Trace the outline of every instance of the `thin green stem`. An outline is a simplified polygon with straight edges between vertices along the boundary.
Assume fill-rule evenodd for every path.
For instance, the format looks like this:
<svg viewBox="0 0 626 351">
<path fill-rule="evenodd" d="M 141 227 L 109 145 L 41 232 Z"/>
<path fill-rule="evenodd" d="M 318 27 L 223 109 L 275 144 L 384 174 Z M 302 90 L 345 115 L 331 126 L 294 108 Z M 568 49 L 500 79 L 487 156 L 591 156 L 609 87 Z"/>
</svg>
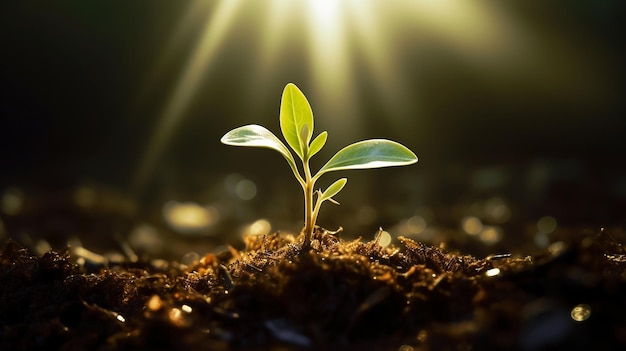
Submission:
<svg viewBox="0 0 626 351">
<path fill-rule="evenodd" d="M 318 197 L 315 204 L 311 219 L 313 224 L 315 224 L 320 210 L 321 206 L 323 202 L 320 197 L 321 197 L 321 193 L 318 193 Z"/>
<path fill-rule="evenodd" d="M 305 183 L 303 186 L 304 195 L 305 199 L 305 221 L 304 234 L 305 234 L 303 246 L 303 252 L 310 248 L 315 222 L 314 210 L 313 205 L 313 190 L 315 181 L 312 179 L 308 160 L 308 156 L 303 161 L 303 168 L 305 176 Z"/>
</svg>

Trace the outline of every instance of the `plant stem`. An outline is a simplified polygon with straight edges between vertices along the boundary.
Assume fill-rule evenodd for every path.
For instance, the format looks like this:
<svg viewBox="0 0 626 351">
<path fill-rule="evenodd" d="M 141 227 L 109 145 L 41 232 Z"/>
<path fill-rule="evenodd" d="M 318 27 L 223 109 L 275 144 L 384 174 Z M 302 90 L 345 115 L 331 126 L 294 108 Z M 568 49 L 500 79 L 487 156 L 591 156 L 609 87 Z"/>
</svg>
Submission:
<svg viewBox="0 0 626 351">
<path fill-rule="evenodd" d="M 310 248 L 312 236 L 314 228 L 315 220 L 314 216 L 313 200 L 313 196 L 314 180 L 312 179 L 309 165 L 308 158 L 306 158 L 303 163 L 303 167 L 305 175 L 305 183 L 303 186 L 304 195 L 305 199 L 305 221 L 304 234 L 305 234 L 303 246 L 303 252 L 308 250 Z"/>
</svg>

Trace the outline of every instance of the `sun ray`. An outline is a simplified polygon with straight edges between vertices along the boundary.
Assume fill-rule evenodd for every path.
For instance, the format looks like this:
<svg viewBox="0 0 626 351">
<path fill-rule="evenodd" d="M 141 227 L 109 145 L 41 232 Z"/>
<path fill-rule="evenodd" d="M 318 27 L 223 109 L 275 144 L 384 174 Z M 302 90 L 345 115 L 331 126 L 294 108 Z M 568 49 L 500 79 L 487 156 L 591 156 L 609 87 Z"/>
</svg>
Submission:
<svg viewBox="0 0 626 351">
<path fill-rule="evenodd" d="M 522 29 L 497 7 L 463 2 L 459 0 L 428 0 L 412 1 L 390 0 L 384 2 L 353 0 L 259 0 L 244 7 L 244 0 L 195 1 L 181 20 L 181 25 L 175 30 L 163 56 L 154 68 L 155 76 L 170 64 L 171 58 L 181 50 L 180 36 L 193 36 L 192 30 L 200 28 L 199 41 L 190 53 L 170 97 L 166 100 L 143 158 L 136 172 L 135 185 L 141 186 L 153 171 L 162 151 L 175 131 L 201 84 L 205 80 L 217 57 L 229 54 L 228 50 L 219 50 L 231 31 L 250 35 L 241 43 L 259 49 L 253 54 L 251 75 L 246 78 L 246 89 L 253 91 L 244 109 L 254 110 L 261 104 L 266 84 L 274 79 L 283 67 L 296 68 L 302 86 L 307 87 L 310 99 L 318 101 L 315 113 L 322 126 L 331 124 L 346 140 L 363 137 L 365 126 L 358 106 L 376 106 L 394 128 L 400 128 L 409 110 L 413 115 L 420 105 L 420 85 L 406 76 L 406 58 L 417 61 L 409 70 L 414 76 L 423 66 L 420 60 L 425 57 L 427 65 L 433 65 L 433 56 L 421 49 L 435 45 L 457 54 L 459 58 L 487 72 L 510 69 L 509 62 L 514 62 L 525 47 Z M 360 103 L 364 93 L 376 95 L 376 101 L 369 105 Z M 364 76 L 356 76 L 357 69 Z M 362 87 L 364 83 L 374 87 Z"/>
<path fill-rule="evenodd" d="M 468 62 L 484 68 L 493 68 L 494 64 L 507 62 L 503 57 L 513 57 L 526 47 L 515 22 L 503 13 L 499 12 L 497 7 L 481 3 L 468 2 L 461 0 L 425 0 L 413 2 L 411 7 L 406 8 L 406 12 L 419 28 L 428 35 L 436 38 L 447 47 L 461 55 Z"/>
<path fill-rule="evenodd" d="M 378 3 L 362 6 L 360 0 L 350 0 L 350 11 L 347 11 L 350 16 L 351 29 L 356 42 L 355 49 L 360 57 L 364 60 L 373 84 L 373 89 L 379 97 L 386 112 L 390 112 L 386 116 L 391 117 L 399 114 L 402 110 L 406 110 L 406 101 L 414 102 L 415 98 L 408 98 L 405 83 L 396 67 L 395 59 L 392 55 L 393 50 L 388 31 L 382 24 L 386 24 L 377 18 L 383 10 Z M 383 6 L 389 6 L 386 2 Z"/>
<path fill-rule="evenodd" d="M 218 4 L 214 13 L 206 19 L 205 25 L 199 41 L 186 64 L 182 73 L 175 86 L 172 97 L 168 101 L 158 121 L 154 134 L 149 142 L 145 156 L 142 160 L 135 176 L 135 186 L 142 186 L 158 158 L 178 124 L 195 93 L 199 84 L 205 75 L 219 46 L 224 39 L 228 29 L 233 23 L 232 19 L 241 4 L 242 0 L 223 0 Z"/>
<path fill-rule="evenodd" d="M 259 24 L 264 29 L 258 33 L 260 42 L 258 58 L 254 63 L 256 69 L 251 73 L 255 76 L 250 82 L 250 90 L 257 92 L 249 95 L 250 99 L 246 113 L 253 113 L 256 109 L 256 107 L 263 104 L 262 100 L 268 97 L 261 92 L 266 91 L 267 82 L 271 80 L 272 76 L 276 74 L 279 67 L 277 63 L 286 45 L 288 34 L 291 29 L 293 19 L 290 15 L 297 10 L 295 1 L 290 0 L 267 0 L 267 5 L 265 9 L 264 16 Z"/>
<path fill-rule="evenodd" d="M 290 0 L 271 0 L 267 10 L 268 12 L 267 17 L 263 22 L 264 29 L 261 34 L 261 41 L 263 44 L 260 48 L 261 51 L 259 55 L 258 67 L 261 74 L 268 74 L 275 67 L 274 62 L 285 40 L 285 35 L 290 16 L 289 15 L 293 10 L 294 1 Z"/>
<path fill-rule="evenodd" d="M 308 8 L 311 13 L 308 17 L 309 33 L 309 47 L 311 58 L 310 67 L 314 89 L 314 94 L 325 104 L 318 104 L 318 114 L 320 120 L 332 120 L 334 128 L 348 139 L 359 133 L 361 128 L 356 117 L 358 115 L 355 102 L 355 88 L 351 85 L 352 79 L 352 68 L 349 64 L 350 60 L 347 43 L 345 23 L 345 2 L 337 0 L 308 0 Z"/>
<path fill-rule="evenodd" d="M 151 93 L 158 83 L 163 77 L 175 58 L 184 48 L 184 44 L 187 38 L 193 36 L 193 32 L 195 25 L 204 19 L 208 10 L 207 3 L 198 1 L 190 4 L 184 11 L 181 17 L 180 23 L 168 37 L 163 39 L 166 43 L 161 54 L 155 57 L 155 63 L 146 76 L 139 91 L 136 101 L 143 104 L 149 98 Z"/>
</svg>

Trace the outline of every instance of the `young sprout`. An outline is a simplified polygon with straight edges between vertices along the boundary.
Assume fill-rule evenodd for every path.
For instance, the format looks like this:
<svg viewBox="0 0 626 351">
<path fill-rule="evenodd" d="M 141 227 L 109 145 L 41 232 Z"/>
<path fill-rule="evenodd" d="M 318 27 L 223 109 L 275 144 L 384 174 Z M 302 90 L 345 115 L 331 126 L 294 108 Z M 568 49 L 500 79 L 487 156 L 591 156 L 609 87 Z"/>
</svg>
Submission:
<svg viewBox="0 0 626 351">
<path fill-rule="evenodd" d="M 417 157 L 411 150 L 396 142 L 384 139 L 373 139 L 357 142 L 347 146 L 339 151 L 313 175 L 309 163 L 311 157 L 318 153 L 326 143 L 328 133 L 324 131 L 311 140 L 313 135 L 314 121 L 310 105 L 303 93 L 294 84 L 290 83 L 285 86 L 282 96 L 280 110 L 280 126 L 283 135 L 288 144 L 302 162 L 302 170 L 300 171 L 291 152 L 272 132 L 259 125 L 247 125 L 234 129 L 227 133 L 221 138 L 221 142 L 228 145 L 270 148 L 279 152 L 287 161 L 295 177 L 303 189 L 305 218 L 303 231 L 304 235 L 303 250 L 308 250 L 318 215 L 323 202 L 328 201 L 339 204 L 332 198 L 341 191 L 348 181 L 345 177 L 334 182 L 324 191 L 314 190 L 315 182 L 326 172 L 353 169 L 364 169 L 408 165 L 417 162 Z"/>
</svg>

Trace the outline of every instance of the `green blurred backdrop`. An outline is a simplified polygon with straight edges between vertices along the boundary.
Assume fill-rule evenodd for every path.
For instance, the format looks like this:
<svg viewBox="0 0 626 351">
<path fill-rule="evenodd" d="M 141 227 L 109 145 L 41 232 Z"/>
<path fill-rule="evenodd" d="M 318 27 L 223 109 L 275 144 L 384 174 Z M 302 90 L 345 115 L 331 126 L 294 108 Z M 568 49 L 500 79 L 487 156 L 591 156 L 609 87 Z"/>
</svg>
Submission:
<svg viewBox="0 0 626 351">
<path fill-rule="evenodd" d="M 36 236 L 42 230 L 52 243 L 63 231 L 88 236 L 90 232 L 115 233 L 124 238 L 144 222 L 179 233 L 194 232 L 167 222 L 168 211 L 178 205 L 200 206 L 201 235 L 215 236 L 217 242 L 264 217 L 274 230 L 298 231 L 302 209 L 300 190 L 281 157 L 267 150 L 234 149 L 220 144 L 218 139 L 229 129 L 254 122 L 277 132 L 280 95 L 285 83 L 294 82 L 307 95 L 315 115 L 317 132 L 329 131 L 328 145 L 312 163 L 319 167 L 336 149 L 358 140 L 381 137 L 397 140 L 412 149 L 420 159 L 417 165 L 393 169 L 344 172 L 351 182 L 338 198 L 342 206 L 323 208 L 319 223 L 332 228 L 342 225 L 354 235 L 370 236 L 380 225 L 394 230 L 393 235 L 424 233 L 430 227 L 448 227 L 473 232 L 471 221 L 478 218 L 481 230 L 497 228 L 498 235 L 523 237 L 543 232 L 537 221 L 549 217 L 563 226 L 623 226 L 626 207 L 626 175 L 624 163 L 624 46 L 619 34 L 620 1 L 484 2 L 474 3 L 458 0 L 384 1 L 312 0 L 200 0 L 163 2 L 145 1 L 17 1 L 0 4 L 0 117 L 0 191 L 3 195 L 2 231 L 5 236 Z M 76 226 L 70 218 L 78 212 L 81 219 Z M 321 186 L 330 183 L 333 177 L 321 179 Z M 547 239 L 533 239 L 539 247 Z"/>
</svg>

